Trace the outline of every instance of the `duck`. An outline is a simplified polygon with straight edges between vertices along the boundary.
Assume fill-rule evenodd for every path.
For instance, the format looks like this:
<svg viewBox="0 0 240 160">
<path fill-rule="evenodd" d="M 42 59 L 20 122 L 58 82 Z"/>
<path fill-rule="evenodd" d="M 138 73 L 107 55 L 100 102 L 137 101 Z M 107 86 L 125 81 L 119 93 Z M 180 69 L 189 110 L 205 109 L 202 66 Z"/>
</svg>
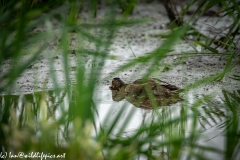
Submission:
<svg viewBox="0 0 240 160">
<path fill-rule="evenodd" d="M 119 78 L 113 78 L 112 80 L 112 84 L 109 88 L 112 92 L 112 97 L 113 101 L 117 101 L 117 102 L 122 100 L 125 99 L 136 107 L 144 109 L 153 109 L 157 107 L 169 105 L 176 103 L 183 100 L 181 99 L 179 95 L 180 89 L 176 86 L 168 83 L 159 79 L 155 78 L 142 79 L 138 79 L 128 84 L 123 81 Z"/>
</svg>

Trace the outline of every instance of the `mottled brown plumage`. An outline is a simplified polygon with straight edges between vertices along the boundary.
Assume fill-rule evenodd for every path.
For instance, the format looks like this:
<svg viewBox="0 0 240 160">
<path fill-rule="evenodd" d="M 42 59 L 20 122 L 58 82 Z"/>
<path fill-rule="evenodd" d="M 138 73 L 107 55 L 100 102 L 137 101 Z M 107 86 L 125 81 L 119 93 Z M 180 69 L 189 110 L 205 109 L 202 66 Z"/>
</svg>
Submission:
<svg viewBox="0 0 240 160">
<path fill-rule="evenodd" d="M 125 98 L 128 102 L 132 103 L 134 106 L 145 109 L 152 109 L 156 107 L 173 104 L 178 102 L 182 100 L 179 96 L 178 92 L 179 88 L 175 86 L 155 78 L 150 78 L 144 81 L 143 79 L 139 79 L 129 84 L 124 83 L 120 78 L 113 78 L 112 82 L 112 86 L 109 87 L 112 92 L 112 99 L 115 101 L 119 101 Z"/>
</svg>

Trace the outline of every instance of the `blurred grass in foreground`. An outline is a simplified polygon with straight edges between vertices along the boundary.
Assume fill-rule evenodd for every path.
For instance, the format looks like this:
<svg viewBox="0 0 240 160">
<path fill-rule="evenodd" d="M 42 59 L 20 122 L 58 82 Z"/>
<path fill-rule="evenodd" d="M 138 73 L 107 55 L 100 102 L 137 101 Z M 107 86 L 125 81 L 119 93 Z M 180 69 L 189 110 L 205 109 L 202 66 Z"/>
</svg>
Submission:
<svg viewBox="0 0 240 160">
<path fill-rule="evenodd" d="M 0 9 L 1 14 L 0 21 L 1 28 L 0 33 L 0 65 L 10 59 L 12 63 L 10 70 L 0 76 L 1 87 L 0 92 L 6 91 L 29 66 L 41 58 L 41 53 L 48 47 L 48 43 L 52 41 L 56 36 L 60 37 L 58 49 L 62 54 L 63 60 L 64 76 L 66 83 L 65 87 L 61 88 L 56 77 L 53 64 L 49 63 L 50 73 L 54 86 L 52 91 L 45 91 L 19 96 L 1 96 L 1 117 L 0 138 L 1 152 L 23 153 L 42 152 L 56 155 L 66 153 L 65 159 L 120 159 L 137 159 L 140 155 L 148 159 L 209 159 L 202 153 L 211 152 L 217 153 L 228 159 L 235 159 L 240 155 L 237 151 L 239 147 L 239 91 L 223 91 L 225 115 L 221 114 L 221 110 L 217 110 L 218 104 L 212 103 L 212 95 L 204 96 L 194 103 L 189 105 L 187 98 L 182 104 L 180 108 L 175 111 L 168 107 L 162 110 L 153 111 L 154 120 L 149 120 L 131 135 L 124 137 L 123 132 L 134 113 L 132 109 L 124 118 L 120 119 L 127 106 L 122 106 L 118 113 L 109 117 L 105 117 L 104 124 L 97 126 L 95 119 L 98 113 L 93 98 L 96 81 L 99 79 L 104 63 L 107 58 L 110 45 L 118 28 L 123 26 L 144 23 L 144 21 L 129 21 L 125 19 L 117 19 L 117 5 L 113 2 L 108 2 L 109 7 L 108 16 L 100 23 L 82 24 L 78 18 L 78 13 L 84 6 L 88 6 L 93 17 L 96 12 L 97 1 L 92 0 L 88 2 L 80 1 L 58 1 L 54 3 L 50 1 L 26 1 L 22 0 L 17 2 L 3 0 Z M 167 39 L 153 52 L 145 56 L 136 58 L 116 70 L 115 74 L 134 65 L 138 65 L 145 69 L 144 77 L 150 77 L 154 67 L 163 59 L 176 43 L 183 39 L 190 27 L 188 23 L 183 23 L 183 25 L 174 29 Z M 202 137 L 197 128 L 200 117 L 202 126 L 209 124 L 208 118 L 212 119 L 217 124 L 219 128 L 223 128 L 225 135 L 225 150 L 199 145 L 197 141 Z M 76 84 L 72 85 L 69 76 L 69 64 L 68 57 L 70 48 L 68 40 L 71 33 L 75 33 L 83 41 L 87 39 L 95 44 L 94 52 L 80 44 L 75 48 L 78 61 L 84 64 L 76 67 Z M 222 72 L 205 78 L 185 87 L 185 93 L 192 89 L 219 79 L 229 73 L 239 62 L 230 66 L 235 52 L 233 51 L 226 64 L 226 69 Z M 98 62 L 100 67 L 86 69 L 81 55 L 87 54 L 92 56 L 93 63 Z M 234 25 L 239 27 L 239 23 L 228 4 L 221 2 L 228 10 L 227 14 L 234 19 Z M 203 1 L 202 9 L 206 9 L 216 1 Z M 37 43 L 36 49 L 26 54 L 25 49 Z M 42 31 L 34 31 L 38 26 L 44 24 L 48 27 Z M 52 23 L 53 18 L 61 24 L 59 28 L 55 29 Z M 203 105 L 207 105 L 204 111 L 207 116 L 202 116 L 199 110 Z M 94 34 L 89 30 L 96 27 L 100 30 L 98 34 Z M 209 50 L 211 43 L 206 44 L 198 43 L 204 48 Z M 125 1 L 131 5 L 129 9 L 131 13 L 135 1 Z M 23 63 L 19 62 L 23 56 L 29 56 Z M 171 112 L 178 112 L 178 117 L 172 117 Z M 217 120 L 223 118 L 223 122 L 218 125 Z M 239 7 L 234 10 L 239 17 Z M 147 69 L 145 65 L 147 62 L 151 64 Z M 118 128 L 118 134 L 112 133 Z M 125 121 L 121 125 L 117 124 L 121 121 Z M 231 1 L 232 5 L 237 2 Z M 231 51 L 236 49 L 232 46 Z M 106 128 L 101 126 L 107 124 Z"/>
</svg>

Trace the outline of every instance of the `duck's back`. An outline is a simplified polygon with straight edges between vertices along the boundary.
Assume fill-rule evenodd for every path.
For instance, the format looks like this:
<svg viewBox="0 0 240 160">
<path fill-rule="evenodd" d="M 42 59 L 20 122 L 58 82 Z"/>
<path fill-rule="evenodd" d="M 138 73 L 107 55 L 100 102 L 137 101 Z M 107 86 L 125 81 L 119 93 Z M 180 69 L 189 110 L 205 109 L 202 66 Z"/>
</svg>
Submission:
<svg viewBox="0 0 240 160">
<path fill-rule="evenodd" d="M 166 82 L 156 78 L 150 78 L 146 80 L 142 79 L 138 79 L 132 82 L 134 84 L 142 84 L 147 83 L 151 85 L 156 85 L 165 87 L 165 88 L 170 90 L 171 91 L 175 91 L 180 89 L 176 86 L 174 85 L 172 85 Z"/>
</svg>

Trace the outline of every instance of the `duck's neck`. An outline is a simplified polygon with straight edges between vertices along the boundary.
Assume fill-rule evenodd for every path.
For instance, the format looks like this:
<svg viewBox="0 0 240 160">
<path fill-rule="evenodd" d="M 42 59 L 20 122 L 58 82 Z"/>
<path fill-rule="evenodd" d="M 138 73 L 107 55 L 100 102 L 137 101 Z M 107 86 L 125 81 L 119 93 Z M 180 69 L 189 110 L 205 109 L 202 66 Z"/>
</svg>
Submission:
<svg viewBox="0 0 240 160">
<path fill-rule="evenodd" d="M 120 86 L 119 90 L 124 91 L 126 87 L 128 84 L 124 83 L 122 83 L 121 88 Z"/>
</svg>

